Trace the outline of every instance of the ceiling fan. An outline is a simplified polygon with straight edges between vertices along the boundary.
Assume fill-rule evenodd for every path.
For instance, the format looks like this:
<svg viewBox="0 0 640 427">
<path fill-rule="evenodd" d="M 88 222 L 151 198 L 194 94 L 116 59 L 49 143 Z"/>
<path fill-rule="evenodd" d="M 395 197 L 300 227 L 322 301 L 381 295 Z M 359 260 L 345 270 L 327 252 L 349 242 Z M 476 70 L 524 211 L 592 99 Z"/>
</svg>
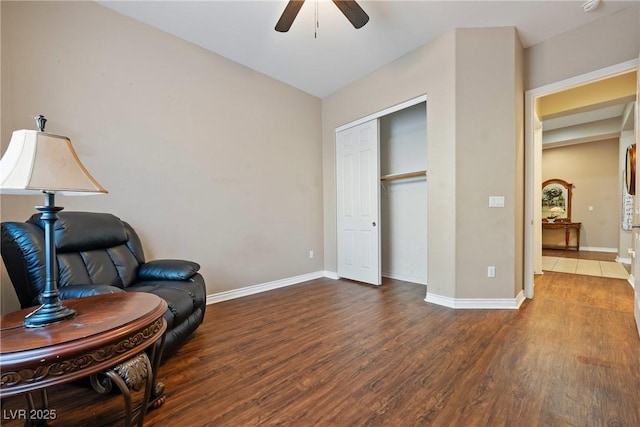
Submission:
<svg viewBox="0 0 640 427">
<path fill-rule="evenodd" d="M 364 11 L 356 2 L 355 0 L 333 0 L 334 3 L 357 30 L 362 27 L 369 21 L 369 17 Z M 279 32 L 288 32 L 304 2 L 304 0 L 289 0 L 289 1 L 275 27 L 275 30 Z"/>
</svg>

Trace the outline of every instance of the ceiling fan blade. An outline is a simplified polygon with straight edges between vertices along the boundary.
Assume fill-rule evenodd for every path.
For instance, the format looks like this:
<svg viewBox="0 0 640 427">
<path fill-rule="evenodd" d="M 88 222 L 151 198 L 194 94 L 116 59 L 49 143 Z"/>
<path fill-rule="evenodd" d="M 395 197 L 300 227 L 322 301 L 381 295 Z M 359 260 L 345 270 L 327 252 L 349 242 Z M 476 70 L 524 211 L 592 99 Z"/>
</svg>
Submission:
<svg viewBox="0 0 640 427">
<path fill-rule="evenodd" d="M 275 30 L 279 32 L 287 32 L 290 28 L 293 23 L 305 0 L 290 0 L 284 10 L 282 14 L 275 27 Z"/>
<path fill-rule="evenodd" d="M 333 0 L 334 3 L 357 30 L 362 27 L 369 21 L 369 17 L 363 9 L 357 4 L 355 0 Z"/>
</svg>

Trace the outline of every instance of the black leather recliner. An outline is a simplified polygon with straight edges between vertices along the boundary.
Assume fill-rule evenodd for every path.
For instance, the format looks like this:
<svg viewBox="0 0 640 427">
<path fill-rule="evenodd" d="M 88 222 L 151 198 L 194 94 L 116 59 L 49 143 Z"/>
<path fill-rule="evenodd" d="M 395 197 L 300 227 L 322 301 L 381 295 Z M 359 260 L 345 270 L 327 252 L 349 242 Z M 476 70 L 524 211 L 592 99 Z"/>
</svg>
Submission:
<svg viewBox="0 0 640 427">
<path fill-rule="evenodd" d="M 206 291 L 203 276 L 198 273 L 200 266 L 194 262 L 179 260 L 158 260 L 145 262 L 141 240 L 130 225 L 111 214 L 82 212 L 60 212 L 55 227 L 55 238 L 59 271 L 59 288 L 61 299 L 77 298 L 92 295 L 125 292 L 148 292 L 163 298 L 169 305 L 164 315 L 167 325 L 163 361 L 172 355 L 203 321 L 206 304 Z M 45 276 L 45 250 L 44 223 L 40 220 L 41 214 L 35 214 L 25 222 L 2 222 L 1 227 L 1 254 L 22 308 L 39 305 L 38 295 L 44 290 Z"/>
</svg>

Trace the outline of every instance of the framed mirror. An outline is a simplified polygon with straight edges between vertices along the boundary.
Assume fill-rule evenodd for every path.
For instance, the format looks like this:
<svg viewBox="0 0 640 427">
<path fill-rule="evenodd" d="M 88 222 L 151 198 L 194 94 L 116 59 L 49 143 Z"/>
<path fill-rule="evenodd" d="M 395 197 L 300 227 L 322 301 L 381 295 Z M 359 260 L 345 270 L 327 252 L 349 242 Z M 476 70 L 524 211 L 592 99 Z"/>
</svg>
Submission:
<svg viewBox="0 0 640 427">
<path fill-rule="evenodd" d="M 625 181 L 628 194 L 635 195 L 636 191 L 635 186 L 636 164 L 636 144 L 632 144 L 627 148 L 626 155 L 625 177 Z"/>
<path fill-rule="evenodd" d="M 553 222 L 557 220 L 564 221 L 571 221 L 571 210 L 572 184 L 560 179 L 551 179 L 543 182 L 542 187 L 542 217 L 543 221 Z"/>
</svg>

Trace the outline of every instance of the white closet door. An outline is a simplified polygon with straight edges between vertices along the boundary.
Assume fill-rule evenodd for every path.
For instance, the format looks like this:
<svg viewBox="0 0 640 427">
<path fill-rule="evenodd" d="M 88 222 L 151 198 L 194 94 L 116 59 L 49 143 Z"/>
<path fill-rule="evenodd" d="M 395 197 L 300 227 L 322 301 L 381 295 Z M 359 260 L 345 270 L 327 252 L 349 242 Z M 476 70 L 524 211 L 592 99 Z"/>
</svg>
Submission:
<svg viewBox="0 0 640 427">
<path fill-rule="evenodd" d="M 380 207 L 379 138 L 378 123 L 377 118 L 336 133 L 337 145 L 336 149 L 337 177 L 337 231 L 338 276 L 375 285 L 381 284 L 380 240 L 379 213 Z"/>
</svg>

